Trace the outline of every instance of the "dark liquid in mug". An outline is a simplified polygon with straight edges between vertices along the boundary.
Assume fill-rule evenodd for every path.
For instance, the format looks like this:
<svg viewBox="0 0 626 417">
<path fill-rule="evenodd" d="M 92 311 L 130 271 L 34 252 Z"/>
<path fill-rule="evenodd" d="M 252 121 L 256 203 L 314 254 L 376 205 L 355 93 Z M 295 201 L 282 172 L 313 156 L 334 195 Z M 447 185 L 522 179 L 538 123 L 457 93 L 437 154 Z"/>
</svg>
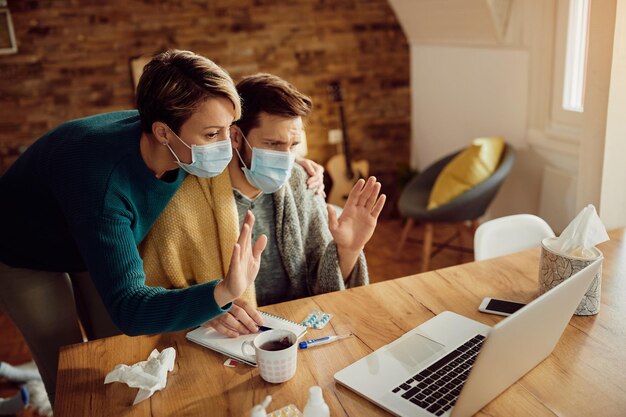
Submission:
<svg viewBox="0 0 626 417">
<path fill-rule="evenodd" d="M 289 338 L 285 337 L 279 340 L 268 341 L 260 345 L 260 349 L 268 351 L 278 351 L 283 350 L 290 347 L 292 344 Z"/>
</svg>

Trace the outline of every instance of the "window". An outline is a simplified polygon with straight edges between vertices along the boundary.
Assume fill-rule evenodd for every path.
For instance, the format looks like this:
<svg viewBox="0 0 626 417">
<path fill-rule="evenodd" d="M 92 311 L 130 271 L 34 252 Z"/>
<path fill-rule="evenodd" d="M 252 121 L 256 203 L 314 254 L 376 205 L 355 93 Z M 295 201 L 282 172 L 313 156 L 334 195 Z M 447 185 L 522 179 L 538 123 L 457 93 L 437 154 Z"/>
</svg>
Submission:
<svg viewBox="0 0 626 417">
<path fill-rule="evenodd" d="M 14 32 L 10 13 L 8 9 L 1 6 L 6 6 L 6 2 L 2 2 L 2 0 L 0 0 L 0 55 L 7 54 L 12 54 L 17 52 L 17 46 Z"/>
<path fill-rule="evenodd" d="M 583 112 L 585 78 L 589 16 L 589 0 L 569 0 L 569 12 L 566 51 L 562 106 L 565 110 L 577 112 Z"/>
</svg>

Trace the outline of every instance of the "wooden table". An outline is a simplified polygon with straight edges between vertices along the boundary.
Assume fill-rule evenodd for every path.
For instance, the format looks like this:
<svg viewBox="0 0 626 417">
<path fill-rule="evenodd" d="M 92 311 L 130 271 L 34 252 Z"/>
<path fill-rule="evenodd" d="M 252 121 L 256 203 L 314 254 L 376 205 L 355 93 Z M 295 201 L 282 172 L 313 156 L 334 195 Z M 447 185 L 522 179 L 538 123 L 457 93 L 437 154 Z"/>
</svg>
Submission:
<svg viewBox="0 0 626 417">
<path fill-rule="evenodd" d="M 504 257 L 462 265 L 349 290 L 268 306 L 263 310 L 299 321 L 313 308 L 334 313 L 334 317 L 325 329 L 308 331 L 307 337 L 354 332 L 355 337 L 299 353 L 297 374 L 291 381 L 276 385 L 263 382 L 257 369 L 243 365 L 230 369 L 223 365 L 225 357 L 185 340 L 183 332 L 151 336 L 133 337 L 121 336 L 66 347 L 61 351 L 56 399 L 55 416 L 213 416 L 248 416 L 252 406 L 271 393 L 273 401 L 268 410 L 275 410 L 291 403 L 303 410 L 310 385 L 321 385 L 332 416 L 388 416 L 388 413 L 333 381 L 334 373 L 441 312 L 450 310 L 490 325 L 500 320 L 498 316 L 479 313 L 477 307 L 484 296 L 490 296 L 527 302 L 536 297 L 539 250 L 535 249 Z M 612 240 L 599 246 L 604 254 L 601 313 L 591 317 L 573 317 L 552 355 L 485 407 L 478 416 L 626 416 L 626 247 L 624 243 L 625 231 L 621 229 L 610 233 Z M 136 406 L 131 406 L 137 391 L 121 383 L 103 384 L 104 376 L 118 363 L 132 364 L 146 359 L 153 348 L 162 349 L 173 345 L 177 352 L 176 366 L 168 378 L 167 388 Z"/>
</svg>

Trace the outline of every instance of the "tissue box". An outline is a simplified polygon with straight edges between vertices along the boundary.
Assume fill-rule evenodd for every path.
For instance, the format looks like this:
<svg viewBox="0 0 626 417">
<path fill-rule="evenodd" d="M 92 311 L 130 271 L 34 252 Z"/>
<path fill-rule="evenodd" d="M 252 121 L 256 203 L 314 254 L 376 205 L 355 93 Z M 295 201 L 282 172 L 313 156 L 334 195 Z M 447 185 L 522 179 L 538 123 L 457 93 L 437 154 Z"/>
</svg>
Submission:
<svg viewBox="0 0 626 417">
<path fill-rule="evenodd" d="M 592 257 L 588 257 L 584 258 L 557 253 L 550 248 L 550 244 L 558 238 L 547 238 L 542 241 L 539 274 L 539 294 L 543 294 L 550 289 L 559 284 L 587 266 L 597 259 L 603 256 L 602 252 L 596 248 L 590 248 L 593 253 Z M 594 315 L 598 313 L 600 308 L 601 282 L 601 277 L 602 267 L 598 272 L 575 312 L 576 315 Z"/>
</svg>

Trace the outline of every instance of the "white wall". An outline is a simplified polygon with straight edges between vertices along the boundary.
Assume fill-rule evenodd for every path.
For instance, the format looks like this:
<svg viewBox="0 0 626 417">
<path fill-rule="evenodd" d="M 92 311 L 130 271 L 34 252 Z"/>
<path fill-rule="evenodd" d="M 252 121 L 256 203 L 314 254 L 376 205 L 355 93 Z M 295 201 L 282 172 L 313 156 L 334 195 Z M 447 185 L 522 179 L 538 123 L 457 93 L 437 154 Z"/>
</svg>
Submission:
<svg viewBox="0 0 626 417">
<path fill-rule="evenodd" d="M 468 31 L 469 22 L 456 20 L 454 14 L 449 15 L 448 25 L 457 25 L 459 29 L 446 37 L 415 30 L 408 36 L 411 46 L 412 102 L 412 166 L 422 169 L 440 157 L 465 146 L 475 137 L 501 135 L 517 149 L 517 159 L 514 167 L 487 214 L 487 218 L 522 212 L 538 213 L 544 158 L 530 146 L 527 137 L 528 126 L 549 108 L 549 103 L 536 99 L 551 87 L 545 85 L 545 73 L 552 70 L 552 42 L 546 42 L 554 29 L 554 0 L 526 0 L 512 3 L 505 33 L 500 37 L 485 34 L 479 40 Z M 419 11 L 422 19 L 427 19 L 432 7 L 443 8 L 445 4 L 436 2 L 389 0 L 402 14 L 403 27 L 408 27 L 413 21 L 411 13 Z M 538 58 L 529 45 L 534 45 L 548 60 Z M 463 4 L 477 12 L 477 2 Z M 487 2 L 482 1 L 484 11 L 488 13 Z M 435 42 L 438 37 L 443 40 Z"/>
<path fill-rule="evenodd" d="M 528 52 L 524 50 L 504 49 L 423 46 L 411 46 L 411 70 L 413 141 L 411 160 L 413 166 L 422 169 L 453 150 L 467 147 L 472 139 L 483 136 L 502 136 L 516 148 L 526 147 L 528 88 Z"/>
<path fill-rule="evenodd" d="M 622 185 L 626 172 L 623 156 L 626 152 L 626 81 L 625 0 L 591 1 L 588 61 L 584 113 L 567 112 L 561 106 L 569 0 L 526 0 L 513 2 L 505 36 L 495 36 L 484 22 L 484 8 L 488 1 L 470 1 L 390 0 L 411 45 L 412 109 L 412 165 L 421 169 L 440 157 L 464 146 L 474 137 L 501 134 L 517 148 L 518 158 L 512 172 L 488 213 L 490 217 L 522 212 L 537 213 L 548 221 L 555 231 L 560 232 L 583 206 L 594 203 L 609 227 L 626 224 L 626 188 Z M 456 12 L 444 13 L 454 2 L 455 9 L 466 8 L 466 21 Z M 616 3 L 622 5 L 619 14 L 622 21 L 615 30 Z M 424 24 L 427 20 L 439 21 L 447 17 L 445 24 Z M 445 34 L 436 32 L 446 27 Z"/>
<path fill-rule="evenodd" d="M 584 108 L 582 132 L 580 144 L 579 175 L 577 209 L 581 209 L 591 202 L 600 210 L 601 188 L 607 121 L 607 113 L 611 80 L 611 68 L 615 22 L 616 0 L 606 0 L 601 2 L 590 1 L 590 34 L 588 42 L 587 73 L 585 88 Z"/>
<path fill-rule="evenodd" d="M 616 13 L 612 60 L 612 64 L 605 140 L 602 182 L 601 187 L 600 216 L 608 229 L 626 226 L 626 187 L 623 182 L 626 177 L 626 165 L 624 161 L 626 154 L 626 117 L 624 117 L 626 106 L 626 0 L 618 0 Z"/>
<path fill-rule="evenodd" d="M 491 44 L 500 37 L 496 21 L 493 16 L 486 0 L 390 0 L 390 4 L 395 12 L 410 43 L 430 43 L 435 44 L 458 43 L 459 39 L 463 39 L 464 44 L 480 45 Z M 490 0 L 497 4 L 510 3 L 511 0 Z"/>
</svg>

